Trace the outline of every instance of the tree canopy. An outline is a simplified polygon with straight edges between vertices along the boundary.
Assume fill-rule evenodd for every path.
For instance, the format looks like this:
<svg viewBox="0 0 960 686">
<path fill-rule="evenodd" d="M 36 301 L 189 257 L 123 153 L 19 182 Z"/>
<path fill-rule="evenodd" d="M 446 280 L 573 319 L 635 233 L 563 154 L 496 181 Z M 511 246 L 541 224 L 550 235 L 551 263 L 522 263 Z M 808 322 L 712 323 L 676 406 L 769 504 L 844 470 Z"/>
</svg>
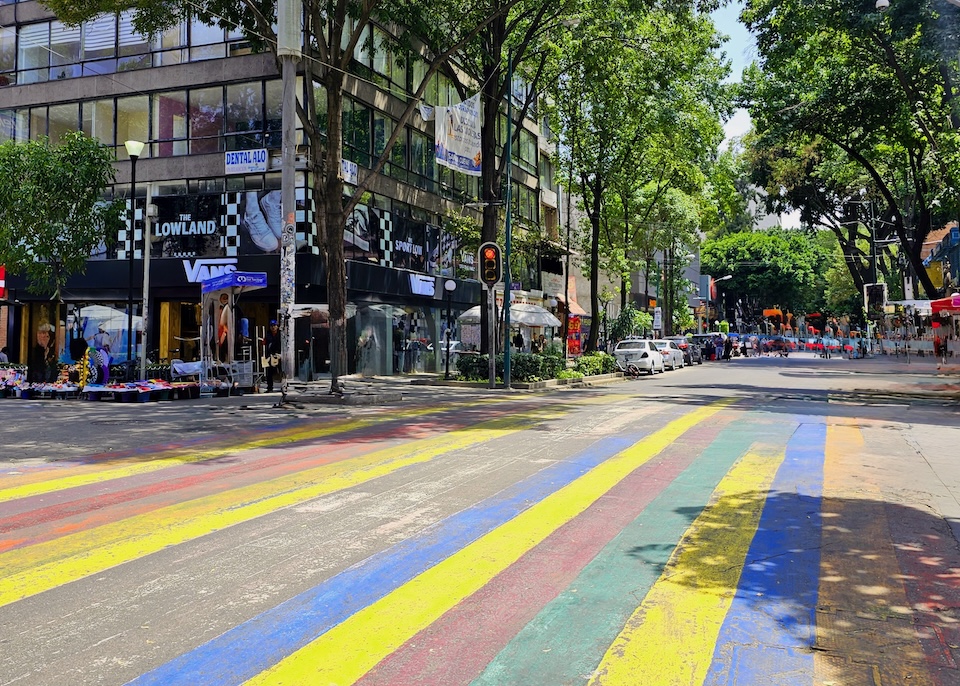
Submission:
<svg viewBox="0 0 960 686">
<path fill-rule="evenodd" d="M 20 143 L 8 140 L 0 145 L 0 175 L 9 182 L 0 185 L 0 260 L 11 272 L 26 275 L 31 292 L 51 295 L 54 300 L 60 301 L 65 282 L 73 273 L 82 273 L 91 254 L 114 236 L 122 225 L 123 211 L 122 202 L 107 203 L 102 198 L 114 179 L 114 153 L 99 142 L 78 132 L 64 134 L 59 144 L 53 145 L 45 138 Z"/>
</svg>

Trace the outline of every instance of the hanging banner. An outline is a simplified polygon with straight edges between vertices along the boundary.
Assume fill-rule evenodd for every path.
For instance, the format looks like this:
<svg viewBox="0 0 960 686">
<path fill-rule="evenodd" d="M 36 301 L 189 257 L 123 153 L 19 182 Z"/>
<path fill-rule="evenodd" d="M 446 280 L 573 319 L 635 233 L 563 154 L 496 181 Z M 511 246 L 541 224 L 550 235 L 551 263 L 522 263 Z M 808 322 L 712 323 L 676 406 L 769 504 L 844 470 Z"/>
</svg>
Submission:
<svg viewBox="0 0 960 686">
<path fill-rule="evenodd" d="M 451 107 L 434 107 L 435 125 L 435 154 L 437 163 L 471 176 L 481 176 L 481 142 L 480 93 L 471 98 Z"/>
</svg>

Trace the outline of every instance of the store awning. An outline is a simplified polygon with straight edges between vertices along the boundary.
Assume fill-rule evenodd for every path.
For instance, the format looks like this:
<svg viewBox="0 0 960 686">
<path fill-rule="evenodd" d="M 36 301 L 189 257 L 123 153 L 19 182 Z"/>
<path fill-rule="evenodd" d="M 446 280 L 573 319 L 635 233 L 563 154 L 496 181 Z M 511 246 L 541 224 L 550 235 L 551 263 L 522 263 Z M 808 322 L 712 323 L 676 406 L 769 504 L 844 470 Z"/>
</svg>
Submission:
<svg viewBox="0 0 960 686">
<path fill-rule="evenodd" d="M 943 298 L 931 301 L 930 304 L 931 311 L 934 316 L 939 315 L 945 316 L 952 315 L 960 315 L 960 293 L 955 293 L 950 296 Z"/>
<path fill-rule="evenodd" d="M 576 300 L 571 300 L 569 303 L 568 312 L 570 315 L 579 316 L 589 316 L 589 313 L 580 306 Z M 564 298 L 563 293 L 556 295 L 557 300 L 563 302 Z"/>
</svg>

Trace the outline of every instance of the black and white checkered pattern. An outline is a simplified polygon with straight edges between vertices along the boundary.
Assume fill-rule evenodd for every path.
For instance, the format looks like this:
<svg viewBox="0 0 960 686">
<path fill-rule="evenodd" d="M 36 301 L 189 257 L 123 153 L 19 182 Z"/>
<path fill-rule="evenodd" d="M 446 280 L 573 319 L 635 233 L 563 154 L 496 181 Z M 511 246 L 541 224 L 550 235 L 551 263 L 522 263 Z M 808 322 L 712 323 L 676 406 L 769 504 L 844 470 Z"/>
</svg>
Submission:
<svg viewBox="0 0 960 686">
<path fill-rule="evenodd" d="M 145 199 L 135 199 L 133 242 L 133 259 L 143 259 L 143 213 L 145 205 Z M 125 201 L 125 220 L 124 227 L 118 230 L 117 240 L 118 246 L 117 259 L 124 260 L 129 258 L 131 248 L 130 239 L 130 198 Z"/>
<path fill-rule="evenodd" d="M 222 194 L 221 202 L 222 212 L 220 221 L 223 228 L 223 233 L 220 239 L 220 246 L 224 251 L 224 255 L 230 257 L 238 255 L 240 243 L 239 226 L 241 221 L 240 212 L 240 193 L 236 192 Z"/>
<path fill-rule="evenodd" d="M 315 218 L 315 205 L 312 188 L 298 188 L 296 190 L 297 206 L 303 205 L 304 209 L 298 209 L 296 213 L 297 231 L 296 236 L 297 244 L 300 245 L 305 243 L 310 253 L 316 255 L 320 254 L 319 236 Z"/>
<path fill-rule="evenodd" d="M 380 251 L 381 257 L 380 262 L 381 266 L 390 267 L 394 267 L 393 256 L 392 217 L 391 213 L 387 211 L 379 211 L 380 237 Z"/>
</svg>

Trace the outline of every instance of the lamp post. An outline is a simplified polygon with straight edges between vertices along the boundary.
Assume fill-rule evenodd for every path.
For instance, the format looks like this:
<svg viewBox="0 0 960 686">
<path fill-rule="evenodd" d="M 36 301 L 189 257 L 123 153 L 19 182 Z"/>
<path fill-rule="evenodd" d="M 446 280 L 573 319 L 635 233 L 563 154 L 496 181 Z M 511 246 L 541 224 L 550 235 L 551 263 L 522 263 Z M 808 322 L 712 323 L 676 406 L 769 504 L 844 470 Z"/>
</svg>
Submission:
<svg viewBox="0 0 960 686">
<path fill-rule="evenodd" d="M 445 369 L 444 380 L 450 380 L 450 357 L 451 353 L 450 346 L 450 342 L 452 323 L 452 295 L 457 287 L 456 281 L 452 279 L 448 279 L 444 281 L 444 289 L 446 293 L 447 305 L 447 309 L 446 320 L 447 324 L 445 334 L 446 344 L 445 351 L 446 349 Z"/>
<path fill-rule="evenodd" d="M 718 312 L 718 317 L 716 321 L 717 325 L 717 329 L 719 332 L 719 322 L 723 319 L 725 319 L 725 292 L 724 294 L 722 310 Z M 732 279 L 734 275 L 726 275 L 713 280 L 714 284 Z M 708 302 L 708 317 L 709 315 L 709 300 Z M 708 297 L 712 294 L 708 293 Z"/>
<path fill-rule="evenodd" d="M 134 374 L 133 345 L 134 271 L 135 223 L 136 164 L 143 150 L 145 143 L 135 140 L 128 140 L 124 144 L 131 162 L 130 215 L 128 235 L 128 311 L 127 344 L 127 361 L 126 365 L 128 382 Z"/>
</svg>

